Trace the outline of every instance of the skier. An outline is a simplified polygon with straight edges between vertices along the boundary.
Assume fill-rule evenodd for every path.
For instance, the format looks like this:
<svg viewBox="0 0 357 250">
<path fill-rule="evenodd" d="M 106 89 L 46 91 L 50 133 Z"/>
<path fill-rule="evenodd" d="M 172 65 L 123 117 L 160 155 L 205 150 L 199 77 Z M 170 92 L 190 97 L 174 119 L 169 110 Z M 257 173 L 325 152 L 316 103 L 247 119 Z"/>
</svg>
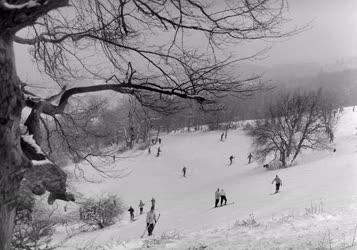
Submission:
<svg viewBox="0 0 357 250">
<path fill-rule="evenodd" d="M 151 147 L 149 145 L 148 150 L 148 154 L 151 154 Z"/>
<path fill-rule="evenodd" d="M 160 145 L 161 143 L 161 138 L 158 138 L 158 141 Z"/>
<path fill-rule="evenodd" d="M 224 135 L 224 131 L 221 135 L 221 139 L 219 140 L 223 141 Z"/>
<path fill-rule="evenodd" d="M 154 229 L 155 225 L 157 221 L 156 216 L 154 209 L 154 207 L 151 207 L 150 211 L 147 214 L 146 222 L 147 224 L 148 236 L 151 236 Z"/>
<path fill-rule="evenodd" d="M 183 177 L 186 177 L 186 170 L 187 170 L 185 166 L 184 166 L 182 170 L 183 172 Z"/>
<path fill-rule="evenodd" d="M 144 204 L 142 200 L 141 199 L 139 203 L 140 215 L 144 214 L 143 213 L 143 210 L 145 203 Z"/>
<path fill-rule="evenodd" d="M 251 162 L 252 157 L 253 157 L 251 153 L 248 155 L 249 162 L 247 163 L 250 164 Z"/>
<path fill-rule="evenodd" d="M 134 221 L 134 209 L 130 206 L 131 207 L 127 210 L 130 212 L 130 217 L 131 221 Z"/>
<path fill-rule="evenodd" d="M 279 191 L 279 189 L 282 184 L 282 182 L 278 175 L 276 175 L 276 176 L 272 182 L 272 185 L 275 181 L 276 188 L 275 193 L 278 193 Z"/>
<path fill-rule="evenodd" d="M 232 154 L 229 158 L 230 161 L 229 166 L 232 165 L 234 157 Z"/>
<path fill-rule="evenodd" d="M 157 154 L 156 156 L 159 157 L 161 151 L 160 147 L 158 147 Z"/>
<path fill-rule="evenodd" d="M 220 198 L 221 198 L 220 202 L 221 206 L 223 205 L 223 201 L 224 201 L 224 205 L 228 204 L 227 203 L 226 192 L 222 189 L 221 188 L 220 194 Z"/>
<path fill-rule="evenodd" d="M 151 206 L 154 210 L 155 208 L 155 199 L 153 197 L 151 200 L 152 205 Z"/>
<path fill-rule="evenodd" d="M 218 187 L 215 193 L 215 207 L 217 207 L 219 202 L 220 196 L 220 191 Z"/>
</svg>

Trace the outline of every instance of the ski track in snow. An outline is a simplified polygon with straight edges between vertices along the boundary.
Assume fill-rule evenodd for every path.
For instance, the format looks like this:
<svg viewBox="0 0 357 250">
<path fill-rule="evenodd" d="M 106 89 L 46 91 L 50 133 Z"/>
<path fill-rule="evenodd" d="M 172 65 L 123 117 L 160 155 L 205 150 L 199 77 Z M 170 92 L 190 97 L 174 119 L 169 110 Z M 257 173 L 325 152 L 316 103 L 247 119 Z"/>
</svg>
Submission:
<svg viewBox="0 0 357 250">
<path fill-rule="evenodd" d="M 249 165 L 247 157 L 251 149 L 251 141 L 242 130 L 229 130 L 227 141 L 219 142 L 221 131 L 174 134 L 163 136 L 161 157 L 156 157 L 156 146 L 152 147 L 150 156 L 146 151 L 126 152 L 127 158 L 120 159 L 109 169 L 124 169 L 122 173 L 129 173 L 125 178 L 103 179 L 87 166 L 86 177 L 102 181 L 97 183 L 74 180 L 71 184 L 76 190 L 90 197 L 99 197 L 105 193 L 119 195 L 127 206 L 133 206 L 137 215 L 140 198 L 146 203 L 144 210 L 149 210 L 151 197 L 155 197 L 157 212 L 161 214 L 160 221 L 154 230 L 155 237 L 139 239 L 145 227 L 145 215 L 137 216 L 134 222 L 129 222 L 129 214 L 125 213 L 121 221 L 103 230 L 81 233 L 73 237 L 63 245 L 63 249 L 72 249 L 76 246 L 91 245 L 91 249 L 103 249 L 112 250 L 145 248 L 149 246 L 153 249 L 309 249 L 315 249 L 323 245 L 329 249 L 329 245 L 343 247 L 352 241 L 354 230 L 357 224 L 357 134 L 357 112 L 353 113 L 351 108 L 346 108 L 339 121 L 335 138 L 335 146 L 338 152 L 326 151 L 305 152 L 297 159 L 297 165 L 286 169 L 267 171 L 259 164 L 255 162 Z M 214 193 L 217 188 L 225 188 L 229 204 L 234 201 L 233 205 L 213 210 L 214 200 Z M 280 194 L 272 195 L 275 186 L 270 183 L 277 173 L 283 181 Z M 252 213 L 258 225 L 241 225 L 242 221 L 248 219 Z M 320 212 L 308 213 L 306 209 L 319 204 L 323 207 Z M 187 178 L 181 177 L 183 165 L 187 167 Z M 232 166 L 228 166 L 230 154 L 235 156 Z M 59 232 L 54 239 L 59 240 L 65 236 Z M 69 210 L 75 208 L 74 204 L 68 203 Z"/>
</svg>

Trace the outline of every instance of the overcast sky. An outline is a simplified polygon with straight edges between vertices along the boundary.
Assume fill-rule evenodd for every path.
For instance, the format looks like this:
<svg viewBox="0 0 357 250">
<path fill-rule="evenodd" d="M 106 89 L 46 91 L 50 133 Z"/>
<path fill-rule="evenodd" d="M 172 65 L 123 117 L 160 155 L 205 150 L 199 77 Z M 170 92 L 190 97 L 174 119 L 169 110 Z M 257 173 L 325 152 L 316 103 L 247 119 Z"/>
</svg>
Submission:
<svg viewBox="0 0 357 250">
<path fill-rule="evenodd" d="M 292 19 L 291 23 L 299 26 L 303 26 L 310 23 L 310 28 L 300 34 L 275 42 L 265 42 L 265 45 L 272 46 L 267 58 L 255 63 L 264 65 L 305 63 L 316 62 L 323 65 L 341 59 L 351 57 L 357 57 L 357 0 L 289 0 L 289 11 L 286 15 Z M 39 75 L 34 64 L 31 61 L 28 55 L 26 46 L 16 46 L 16 55 L 19 74 L 26 81 L 40 84 L 48 80 Z M 249 45 L 249 51 L 254 51 L 263 47 L 261 43 L 257 43 Z M 240 53 L 240 48 L 236 48 L 236 54 Z"/>
<path fill-rule="evenodd" d="M 269 62 L 274 64 L 285 63 L 295 63 L 318 62 L 323 64 L 328 60 L 334 60 L 345 57 L 357 57 L 357 0 L 289 0 L 289 15 L 297 25 L 303 25 L 312 21 L 309 29 L 302 33 L 280 42 L 272 43 L 273 47 L 270 52 Z"/>
</svg>

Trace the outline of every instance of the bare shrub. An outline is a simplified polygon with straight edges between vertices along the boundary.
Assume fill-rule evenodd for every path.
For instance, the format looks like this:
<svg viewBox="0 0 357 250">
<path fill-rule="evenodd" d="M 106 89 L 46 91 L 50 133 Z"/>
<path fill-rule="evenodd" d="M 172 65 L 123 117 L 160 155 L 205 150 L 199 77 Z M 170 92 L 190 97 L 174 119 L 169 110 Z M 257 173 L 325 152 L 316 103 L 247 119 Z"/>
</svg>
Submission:
<svg viewBox="0 0 357 250">
<path fill-rule="evenodd" d="M 87 224 L 92 225 L 96 225 L 101 229 L 105 227 L 109 226 L 115 223 L 115 219 L 119 216 L 124 212 L 124 207 L 122 201 L 117 197 L 113 195 L 108 196 L 97 200 L 91 199 L 86 201 L 80 208 L 80 219 Z"/>
<path fill-rule="evenodd" d="M 305 215 L 315 215 L 322 214 L 324 211 L 324 205 L 322 201 L 318 202 L 320 203 L 315 203 L 311 202 L 310 207 L 305 208 Z"/>
<path fill-rule="evenodd" d="M 54 231 L 54 227 L 56 224 L 51 218 L 52 213 L 38 206 L 33 207 L 23 207 L 17 210 L 15 222 L 15 226 L 12 237 L 11 245 L 11 249 L 22 250 L 34 250 L 38 249 L 47 250 L 52 249 L 49 245 Z"/>
<path fill-rule="evenodd" d="M 261 224 L 257 223 L 256 219 L 253 213 L 251 213 L 248 218 L 245 219 L 241 221 L 237 220 L 234 225 L 235 227 L 239 227 L 243 226 L 245 227 L 249 226 L 252 227 L 256 227 L 260 225 Z"/>
</svg>

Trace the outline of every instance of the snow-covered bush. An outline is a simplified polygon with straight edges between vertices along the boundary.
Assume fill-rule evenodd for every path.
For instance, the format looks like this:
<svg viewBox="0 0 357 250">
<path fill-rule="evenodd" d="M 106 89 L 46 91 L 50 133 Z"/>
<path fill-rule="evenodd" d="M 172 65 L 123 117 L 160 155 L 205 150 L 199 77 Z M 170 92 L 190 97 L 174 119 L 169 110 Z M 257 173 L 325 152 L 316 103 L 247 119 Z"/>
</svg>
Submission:
<svg viewBox="0 0 357 250">
<path fill-rule="evenodd" d="M 115 219 L 124 212 L 124 208 L 123 204 L 117 196 L 111 195 L 106 197 L 98 199 L 99 200 L 91 199 L 86 201 L 80 208 L 80 219 L 84 222 L 91 225 L 96 225 L 101 229 L 105 227 L 109 226 L 115 223 Z"/>
<path fill-rule="evenodd" d="M 259 222 L 258 224 L 255 218 L 254 214 L 250 214 L 249 217 L 241 221 L 237 220 L 234 225 L 234 226 L 238 227 L 243 226 L 259 226 Z"/>
</svg>

